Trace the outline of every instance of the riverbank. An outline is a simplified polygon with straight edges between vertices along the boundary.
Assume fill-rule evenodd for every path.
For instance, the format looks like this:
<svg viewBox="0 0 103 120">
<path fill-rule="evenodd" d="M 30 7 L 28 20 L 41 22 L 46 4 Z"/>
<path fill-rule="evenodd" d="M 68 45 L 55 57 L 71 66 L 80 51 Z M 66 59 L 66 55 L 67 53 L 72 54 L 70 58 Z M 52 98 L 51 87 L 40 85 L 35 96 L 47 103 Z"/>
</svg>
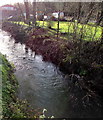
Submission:
<svg viewBox="0 0 103 120">
<path fill-rule="evenodd" d="M 70 80 L 74 83 L 74 85 L 77 81 L 81 87 L 85 90 L 92 96 L 96 95 L 97 94 L 103 97 L 102 93 L 103 91 L 103 58 L 103 49 L 102 45 L 100 41 L 94 41 L 90 42 L 82 41 L 82 43 L 74 40 L 66 40 L 59 36 L 59 39 L 50 29 L 44 28 L 29 29 L 25 29 L 21 26 L 16 24 L 10 23 L 4 23 L 3 25 L 3 29 L 6 31 L 10 32 L 13 38 L 14 37 L 16 40 L 16 42 L 26 43 L 27 49 L 29 47 L 38 54 L 42 55 L 44 60 L 47 61 L 49 61 L 59 66 L 60 70 L 61 70 L 67 74 L 66 77 L 66 79 Z M 72 77 L 75 80 L 73 81 L 72 81 Z"/>
<path fill-rule="evenodd" d="M 3 109 L 2 113 L 2 117 L 5 118 L 32 118 L 36 117 L 35 115 L 36 113 L 30 106 L 26 100 L 23 101 L 23 100 L 18 99 L 16 95 L 18 86 L 18 83 L 14 75 L 14 67 L 9 63 L 5 57 L 6 56 L 3 56 L 0 52 L 0 61 L 1 61 L 0 65 L 0 69 L 2 73 L 2 109 Z"/>
</svg>

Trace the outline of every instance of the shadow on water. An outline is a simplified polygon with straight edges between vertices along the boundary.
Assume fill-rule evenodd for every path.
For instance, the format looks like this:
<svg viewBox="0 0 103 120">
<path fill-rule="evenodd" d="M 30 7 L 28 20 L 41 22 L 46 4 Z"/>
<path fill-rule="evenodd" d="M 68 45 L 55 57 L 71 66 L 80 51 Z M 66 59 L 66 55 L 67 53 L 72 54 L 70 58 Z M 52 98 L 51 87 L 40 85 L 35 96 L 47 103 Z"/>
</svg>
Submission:
<svg viewBox="0 0 103 120">
<path fill-rule="evenodd" d="M 23 44 L 17 43 L 16 44 L 14 39 L 11 39 L 9 34 L 3 31 L 0 31 L 0 51 L 2 54 L 6 54 L 7 57 L 9 61 L 14 63 L 16 70 L 15 74 L 19 83 L 18 93 L 17 94 L 19 98 L 23 99 L 27 99 L 31 105 L 33 107 L 36 109 L 40 108 L 41 110 L 45 108 L 49 111 L 47 111 L 47 116 L 52 116 L 52 115 L 58 118 L 66 118 L 89 117 L 103 117 L 102 114 L 103 110 L 102 112 L 101 100 L 97 99 L 90 99 L 88 95 L 87 96 L 85 91 L 81 90 L 81 88 L 77 85 L 66 81 L 70 81 L 65 79 L 64 74 L 60 72 L 58 68 L 53 64 L 49 62 L 44 62 L 41 55 L 35 55 L 35 51 L 34 53 Z"/>
</svg>

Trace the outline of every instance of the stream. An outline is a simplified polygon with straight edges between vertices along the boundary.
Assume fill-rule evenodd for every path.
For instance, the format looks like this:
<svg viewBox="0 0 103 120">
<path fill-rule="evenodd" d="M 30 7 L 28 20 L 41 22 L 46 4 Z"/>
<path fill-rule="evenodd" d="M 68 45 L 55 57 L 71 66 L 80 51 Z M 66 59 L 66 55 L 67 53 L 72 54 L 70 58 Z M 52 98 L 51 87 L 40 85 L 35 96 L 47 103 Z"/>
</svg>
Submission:
<svg viewBox="0 0 103 120">
<path fill-rule="evenodd" d="M 69 82 L 65 79 L 65 75 L 53 64 L 52 63 L 43 61 L 42 56 L 40 55 L 35 55 L 35 52 L 32 52 L 31 49 L 25 49 L 25 45 L 23 44 L 17 43 L 16 44 L 14 39 L 10 37 L 10 34 L 1 30 L 0 31 L 0 52 L 5 55 L 8 60 L 15 65 L 16 69 L 15 74 L 19 84 L 17 95 L 20 99 L 27 100 L 34 109 L 39 109 L 42 111 L 44 108 L 47 109 L 46 116 L 53 116 L 56 118 L 84 118 L 99 117 L 103 117 L 102 113 L 103 111 L 103 107 L 101 104 L 101 99 L 97 98 L 99 99 L 90 100 L 90 102 L 88 102 L 88 98 L 84 97 L 85 95 L 85 91 L 81 90 L 78 86 L 74 85 L 71 85 L 74 83 Z"/>
</svg>

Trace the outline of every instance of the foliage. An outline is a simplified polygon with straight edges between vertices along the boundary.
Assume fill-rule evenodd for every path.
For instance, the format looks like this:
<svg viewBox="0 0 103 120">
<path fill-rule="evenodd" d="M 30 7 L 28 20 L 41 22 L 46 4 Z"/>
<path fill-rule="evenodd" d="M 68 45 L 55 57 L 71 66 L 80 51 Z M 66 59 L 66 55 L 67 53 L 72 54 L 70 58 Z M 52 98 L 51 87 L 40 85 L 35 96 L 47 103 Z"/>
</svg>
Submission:
<svg viewBox="0 0 103 120">
<path fill-rule="evenodd" d="M 2 29 L 11 33 L 11 37 L 14 37 L 17 41 L 18 42 L 24 43 L 25 40 L 26 42 L 27 37 L 27 33 L 25 33 L 29 30 L 27 28 L 29 27 L 25 26 L 24 28 L 24 25 L 22 26 L 18 24 L 18 23 L 17 21 L 15 25 L 15 21 L 14 23 L 6 21 L 7 22 L 3 22 L 2 27 Z"/>
</svg>

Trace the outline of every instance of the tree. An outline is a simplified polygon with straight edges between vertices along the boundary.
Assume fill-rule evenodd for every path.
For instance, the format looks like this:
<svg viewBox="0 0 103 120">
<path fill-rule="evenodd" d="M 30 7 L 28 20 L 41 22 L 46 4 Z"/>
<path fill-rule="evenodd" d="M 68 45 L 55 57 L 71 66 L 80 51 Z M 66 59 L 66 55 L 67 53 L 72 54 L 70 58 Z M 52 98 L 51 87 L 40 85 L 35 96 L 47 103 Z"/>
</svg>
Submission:
<svg viewBox="0 0 103 120">
<path fill-rule="evenodd" d="M 95 5 L 92 1 L 89 6 L 89 13 L 87 15 L 85 22 L 86 25 L 88 22 L 89 21 L 94 9 L 94 5 Z"/>
<path fill-rule="evenodd" d="M 78 9 L 77 18 L 79 24 L 80 22 L 81 14 L 81 10 L 82 8 L 81 2 L 79 2 L 78 5 Z"/>
<path fill-rule="evenodd" d="M 26 22 L 29 23 L 30 21 L 30 16 L 29 9 L 29 5 L 28 0 L 24 0 L 24 2 L 26 13 Z"/>
<path fill-rule="evenodd" d="M 33 25 L 34 23 L 36 27 L 36 0 L 33 0 Z"/>
<path fill-rule="evenodd" d="M 103 0 L 102 2 L 98 4 L 101 6 L 101 10 L 98 12 L 96 24 L 99 25 L 100 25 L 100 24 L 103 20 Z"/>
<path fill-rule="evenodd" d="M 23 21 L 25 22 L 25 17 L 23 13 L 23 9 L 22 11 L 21 7 L 19 3 L 17 3 L 18 6 L 21 14 L 22 16 Z"/>
</svg>

